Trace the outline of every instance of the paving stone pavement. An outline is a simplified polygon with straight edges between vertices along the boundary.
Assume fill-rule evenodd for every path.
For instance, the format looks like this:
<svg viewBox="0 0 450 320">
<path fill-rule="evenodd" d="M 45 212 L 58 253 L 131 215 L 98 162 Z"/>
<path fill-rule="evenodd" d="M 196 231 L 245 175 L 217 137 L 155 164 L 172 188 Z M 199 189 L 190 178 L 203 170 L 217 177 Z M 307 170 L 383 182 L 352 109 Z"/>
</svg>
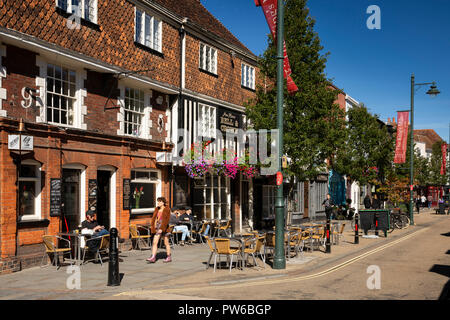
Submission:
<svg viewBox="0 0 450 320">
<path fill-rule="evenodd" d="M 351 229 L 351 223 L 347 220 L 343 238 L 338 245 L 333 245 L 331 254 L 325 253 L 323 248 L 312 252 L 305 252 L 303 257 L 296 257 L 286 260 L 286 268 L 279 270 L 272 269 L 270 262 L 262 269 L 262 260 L 258 261 L 260 267 L 249 267 L 242 270 L 233 268 L 231 274 L 228 268 L 217 269 L 215 273 L 212 266 L 206 271 L 206 263 L 210 254 L 207 244 L 197 244 L 182 246 L 175 246 L 172 252 L 173 262 L 169 263 L 163 263 L 165 249 L 159 249 L 158 261 L 151 265 L 144 260 L 150 256 L 150 250 L 121 252 L 119 256 L 120 260 L 119 271 L 123 277 L 119 286 L 107 286 L 108 278 L 108 259 L 101 265 L 90 262 L 80 267 L 80 288 L 69 289 L 74 286 L 73 277 L 70 267 L 63 266 L 57 270 L 54 266 L 36 267 L 10 274 L 0 275 L 0 300 L 74 300 L 97 299 L 147 299 L 174 300 L 195 299 L 195 296 L 189 296 L 169 294 L 152 294 L 152 290 L 200 285 L 204 286 L 249 281 L 309 273 L 378 246 L 418 230 L 431 223 L 438 223 L 440 219 L 445 219 L 450 216 L 435 215 L 433 210 L 423 210 L 419 215 L 415 215 L 415 225 L 403 230 L 395 230 L 385 238 L 382 234 L 376 239 L 369 239 L 361 238 L 358 245 L 354 244 L 354 233 Z"/>
</svg>

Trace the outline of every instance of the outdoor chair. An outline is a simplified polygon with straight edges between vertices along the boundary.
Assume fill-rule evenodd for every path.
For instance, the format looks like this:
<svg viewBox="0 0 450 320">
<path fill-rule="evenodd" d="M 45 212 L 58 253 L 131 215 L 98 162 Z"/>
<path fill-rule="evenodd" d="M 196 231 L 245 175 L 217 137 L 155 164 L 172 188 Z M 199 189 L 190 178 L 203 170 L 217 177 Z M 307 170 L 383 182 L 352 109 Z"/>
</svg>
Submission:
<svg viewBox="0 0 450 320">
<path fill-rule="evenodd" d="M 203 238 L 204 237 L 203 234 L 206 230 L 206 228 L 209 223 L 210 222 L 204 221 L 201 226 L 199 230 L 191 230 L 191 236 L 199 239 L 199 242 L 204 243 Z"/>
<path fill-rule="evenodd" d="M 265 262 L 266 258 L 263 250 L 262 254 L 261 252 L 263 247 L 264 247 L 266 239 L 266 236 L 264 235 L 259 235 L 261 236 L 257 236 L 257 240 L 256 245 L 255 254 L 258 255 L 261 259 L 263 263 L 263 267 L 265 268 Z"/>
<path fill-rule="evenodd" d="M 45 250 L 44 254 L 42 258 L 41 265 L 42 268 L 44 259 L 48 254 L 52 256 L 51 262 L 52 266 L 54 264 L 58 270 L 60 266 L 58 263 L 59 259 L 59 255 L 63 255 L 62 256 L 64 262 L 64 254 L 69 254 L 70 259 L 72 260 L 71 249 L 70 241 L 61 237 L 54 235 L 44 235 L 43 238 L 43 242 L 45 246 L 46 252 Z M 56 244 L 58 240 L 63 241 L 68 243 L 68 248 L 61 248 Z M 71 264 L 72 266 L 72 261 Z"/>
<path fill-rule="evenodd" d="M 286 236 L 285 242 L 286 254 L 287 259 L 289 260 L 291 253 L 292 249 L 295 253 L 294 258 L 297 254 L 297 249 L 299 240 L 297 239 L 301 238 L 301 231 L 295 230 L 291 230 Z"/>
<path fill-rule="evenodd" d="M 149 231 L 146 235 L 141 235 L 139 231 L 137 226 L 134 224 L 130 224 L 129 227 L 131 237 L 132 245 L 132 249 L 137 249 L 138 247 L 140 251 L 142 242 L 147 249 L 151 247 L 150 244 L 150 238 L 151 236 Z M 141 225 L 140 227 L 143 228 L 147 229 L 148 232 L 149 230 Z M 143 240 L 147 238 L 147 243 Z"/>
<path fill-rule="evenodd" d="M 267 257 L 268 255 L 268 251 L 271 251 L 271 255 L 273 256 L 275 247 L 275 233 L 273 232 L 268 232 L 265 237 L 264 252 L 264 257 Z"/>
<path fill-rule="evenodd" d="M 255 255 L 256 253 L 256 246 L 258 238 L 256 237 L 248 237 L 250 238 L 244 240 L 243 251 L 242 250 L 243 255 L 244 263 L 245 261 L 245 266 L 247 266 L 248 258 L 249 255 L 253 255 L 252 256 L 254 262 L 254 266 L 257 266 L 257 263 Z"/>
<path fill-rule="evenodd" d="M 210 266 L 211 259 L 212 257 L 217 255 L 217 252 L 214 246 L 213 239 L 211 239 L 207 236 L 205 236 L 206 241 L 210 249 L 210 254 L 206 267 L 207 270 Z"/>
<path fill-rule="evenodd" d="M 94 241 L 100 241 L 99 247 L 98 245 L 94 254 L 94 259 L 91 259 L 97 261 L 99 260 L 102 266 L 104 264 L 103 263 L 101 255 L 102 253 L 106 254 L 109 250 L 109 246 L 110 236 L 111 235 L 107 234 L 100 237 L 96 237 L 92 238 L 86 240 L 86 244 L 84 248 L 83 253 L 82 265 L 84 264 L 86 256 L 86 251 L 89 251 L 89 244 Z"/>
<path fill-rule="evenodd" d="M 334 242 L 334 244 L 338 245 L 340 241 L 340 239 L 343 235 L 343 232 L 346 224 L 344 223 L 342 223 L 340 227 L 339 231 L 334 230 L 332 233 Z"/>
<path fill-rule="evenodd" d="M 325 247 L 326 238 L 325 233 L 324 227 L 320 227 L 316 229 L 316 231 L 312 234 L 311 239 L 311 249 L 313 250 L 315 244 L 319 245 L 317 246 L 321 246 Z"/>
<path fill-rule="evenodd" d="M 227 238 L 215 238 L 214 241 L 215 246 L 216 250 L 216 255 L 214 259 L 214 271 L 215 273 L 217 262 L 217 257 L 219 257 L 219 264 L 221 263 L 220 258 L 220 256 L 225 255 L 230 266 L 230 273 L 231 271 L 232 266 L 233 262 L 233 259 L 236 254 L 237 258 L 237 265 L 239 262 L 239 257 L 241 253 L 241 248 L 237 249 L 232 249 L 230 246 L 230 242 L 235 240 Z M 230 255 L 231 257 L 231 262 L 230 259 Z"/>
<path fill-rule="evenodd" d="M 304 255 L 303 253 L 305 248 L 307 244 L 308 241 L 309 245 L 312 241 L 312 237 L 311 239 L 312 234 L 308 231 L 307 232 L 306 230 L 301 232 L 301 236 L 298 239 L 297 252 L 300 251 L 302 259 Z"/>
<path fill-rule="evenodd" d="M 219 223 L 217 230 L 217 236 L 220 236 L 221 234 L 221 232 L 225 234 L 225 237 L 231 237 L 231 219 L 228 219 L 224 225 L 220 225 Z"/>
</svg>

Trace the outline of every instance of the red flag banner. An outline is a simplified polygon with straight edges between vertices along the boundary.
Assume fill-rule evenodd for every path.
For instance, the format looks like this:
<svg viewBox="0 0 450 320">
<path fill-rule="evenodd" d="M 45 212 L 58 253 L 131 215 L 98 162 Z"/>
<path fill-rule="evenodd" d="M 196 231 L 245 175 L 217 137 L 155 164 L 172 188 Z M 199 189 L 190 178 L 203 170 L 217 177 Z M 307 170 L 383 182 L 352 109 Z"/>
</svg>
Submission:
<svg viewBox="0 0 450 320">
<path fill-rule="evenodd" d="M 268 24 L 273 38 L 276 42 L 277 26 L 277 0 L 254 0 L 256 6 L 261 6 L 262 8 Z M 284 58 L 283 63 L 284 78 L 286 78 L 287 82 L 287 87 L 289 94 L 293 94 L 298 91 L 298 88 L 291 77 L 292 72 L 290 66 L 285 42 L 283 42 L 283 54 Z"/>
<path fill-rule="evenodd" d="M 445 143 L 443 143 L 441 147 L 442 155 L 442 161 L 440 174 L 443 175 L 445 175 L 446 171 L 446 162 L 447 148 L 447 144 Z"/>
<path fill-rule="evenodd" d="M 398 112 L 398 122 L 397 129 L 396 146 L 394 159 L 394 163 L 400 164 L 405 163 L 406 159 L 407 140 L 408 134 L 409 115 L 409 111 Z"/>
</svg>

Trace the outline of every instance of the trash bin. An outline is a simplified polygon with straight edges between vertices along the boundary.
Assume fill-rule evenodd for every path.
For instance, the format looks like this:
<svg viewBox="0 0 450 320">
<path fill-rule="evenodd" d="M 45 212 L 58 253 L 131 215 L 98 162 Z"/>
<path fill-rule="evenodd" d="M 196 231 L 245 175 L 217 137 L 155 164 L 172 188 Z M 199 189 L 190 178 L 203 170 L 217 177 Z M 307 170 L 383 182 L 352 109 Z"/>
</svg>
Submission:
<svg viewBox="0 0 450 320">
<path fill-rule="evenodd" d="M 364 234 L 367 235 L 369 230 L 374 229 L 376 233 L 380 230 L 384 232 L 385 237 L 387 237 L 387 230 L 389 229 L 390 219 L 390 211 L 383 209 L 369 209 L 365 210 L 359 210 L 360 215 L 361 227 L 364 231 Z"/>
<path fill-rule="evenodd" d="M 445 214 L 445 210 L 446 206 L 445 203 L 439 203 L 439 207 L 438 214 Z"/>
</svg>

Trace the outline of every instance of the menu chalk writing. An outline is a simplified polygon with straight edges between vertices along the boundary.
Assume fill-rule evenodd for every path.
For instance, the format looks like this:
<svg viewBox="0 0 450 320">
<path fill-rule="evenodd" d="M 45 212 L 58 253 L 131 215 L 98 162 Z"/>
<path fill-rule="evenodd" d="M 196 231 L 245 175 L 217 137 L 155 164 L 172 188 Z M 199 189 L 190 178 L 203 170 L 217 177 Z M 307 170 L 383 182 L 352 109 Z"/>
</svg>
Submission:
<svg viewBox="0 0 450 320">
<path fill-rule="evenodd" d="M 61 179 L 57 178 L 51 178 L 50 181 L 50 216 L 60 216 L 61 214 Z"/>
</svg>

